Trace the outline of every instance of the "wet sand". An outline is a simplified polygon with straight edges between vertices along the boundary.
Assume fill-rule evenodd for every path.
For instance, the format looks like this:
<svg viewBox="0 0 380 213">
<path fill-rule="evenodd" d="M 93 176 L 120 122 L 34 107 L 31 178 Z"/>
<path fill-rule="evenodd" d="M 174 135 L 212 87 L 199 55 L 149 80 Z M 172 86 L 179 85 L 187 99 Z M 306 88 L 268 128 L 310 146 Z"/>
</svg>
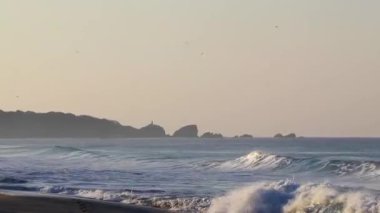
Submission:
<svg viewBox="0 0 380 213">
<path fill-rule="evenodd" d="M 10 191 L 0 191 L 0 213 L 71 213 L 140 213 L 162 213 L 167 211 L 160 209 L 130 205 L 87 199 L 78 198 L 74 197 L 52 196 L 30 193 L 8 192 Z"/>
</svg>

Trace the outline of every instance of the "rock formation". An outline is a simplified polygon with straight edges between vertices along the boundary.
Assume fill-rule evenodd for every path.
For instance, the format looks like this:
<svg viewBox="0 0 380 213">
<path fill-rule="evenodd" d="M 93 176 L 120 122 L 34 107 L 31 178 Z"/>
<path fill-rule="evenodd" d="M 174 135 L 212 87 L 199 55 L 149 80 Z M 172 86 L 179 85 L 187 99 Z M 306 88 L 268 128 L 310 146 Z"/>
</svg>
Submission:
<svg viewBox="0 0 380 213">
<path fill-rule="evenodd" d="M 203 138 L 223 138 L 223 135 L 219 133 L 205 132 L 207 133 L 205 133 L 200 137 Z"/>
<path fill-rule="evenodd" d="M 139 136 L 142 137 L 166 137 L 166 134 L 164 128 L 160 126 L 153 124 L 153 121 L 152 123 L 146 126 L 139 129 Z"/>
<path fill-rule="evenodd" d="M 295 133 L 291 133 L 287 135 L 283 135 L 280 133 L 277 134 L 273 137 L 276 138 L 288 138 L 292 139 L 293 138 L 297 138 L 296 134 Z"/>
<path fill-rule="evenodd" d="M 198 129 L 196 125 L 188 125 L 186 126 L 185 126 L 174 132 L 173 137 L 198 137 Z"/>
</svg>

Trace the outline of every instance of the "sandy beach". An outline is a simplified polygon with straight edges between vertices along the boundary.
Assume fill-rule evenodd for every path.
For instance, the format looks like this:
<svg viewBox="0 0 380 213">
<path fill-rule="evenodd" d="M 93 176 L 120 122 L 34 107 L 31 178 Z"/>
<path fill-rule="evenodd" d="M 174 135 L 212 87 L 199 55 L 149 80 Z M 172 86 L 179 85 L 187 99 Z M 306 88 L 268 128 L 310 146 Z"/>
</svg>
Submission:
<svg viewBox="0 0 380 213">
<path fill-rule="evenodd" d="M 114 203 L 102 201 L 73 197 L 53 196 L 42 195 L 37 193 L 23 193 L 7 191 L 0 191 L 0 213 L 64 213 L 124 213 L 128 212 L 135 213 L 156 213 L 167 212 L 167 211 L 158 209 Z"/>
</svg>

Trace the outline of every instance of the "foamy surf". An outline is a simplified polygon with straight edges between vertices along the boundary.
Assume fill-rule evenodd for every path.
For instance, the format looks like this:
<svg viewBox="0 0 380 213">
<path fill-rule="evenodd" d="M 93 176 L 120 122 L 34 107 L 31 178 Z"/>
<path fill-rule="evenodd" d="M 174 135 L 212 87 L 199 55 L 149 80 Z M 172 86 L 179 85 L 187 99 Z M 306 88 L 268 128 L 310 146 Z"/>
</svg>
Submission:
<svg viewBox="0 0 380 213">
<path fill-rule="evenodd" d="M 171 210 L 173 211 L 200 212 L 206 212 L 211 203 L 210 198 L 206 197 L 197 197 L 193 196 L 185 197 L 172 196 L 164 195 L 165 192 L 160 190 L 139 190 L 127 189 L 115 191 L 110 190 L 96 189 L 82 189 L 68 188 L 60 186 L 54 186 L 52 187 L 43 187 L 38 191 L 45 193 L 50 193 L 64 195 L 74 196 L 83 198 L 87 198 L 105 201 L 116 202 L 135 205 L 152 207 Z"/>
<path fill-rule="evenodd" d="M 258 183 L 229 192 L 224 196 L 213 199 L 207 213 L 264 213 L 268 212 L 275 213 L 298 213 L 302 212 L 313 213 L 334 213 L 338 212 L 345 213 L 376 213 L 380 212 L 380 198 L 378 193 L 371 191 L 360 189 L 352 189 L 334 186 L 329 184 L 306 184 L 302 185 L 289 181 L 281 181 L 269 183 Z"/>
<path fill-rule="evenodd" d="M 171 210 L 177 212 L 197 212 L 220 213 L 299 213 L 303 212 L 312 213 L 376 213 L 380 212 L 380 192 L 378 191 L 361 188 L 354 188 L 339 186 L 327 183 L 306 183 L 302 184 L 287 180 L 281 181 L 254 183 L 250 185 L 229 191 L 225 195 L 213 198 L 192 196 L 188 197 L 167 196 L 164 191 L 156 190 L 149 190 L 141 191 L 130 189 L 116 191 L 97 189 L 77 189 L 61 187 L 58 186 L 41 188 L 40 192 L 74 196 L 121 203 L 153 207 Z"/>
</svg>

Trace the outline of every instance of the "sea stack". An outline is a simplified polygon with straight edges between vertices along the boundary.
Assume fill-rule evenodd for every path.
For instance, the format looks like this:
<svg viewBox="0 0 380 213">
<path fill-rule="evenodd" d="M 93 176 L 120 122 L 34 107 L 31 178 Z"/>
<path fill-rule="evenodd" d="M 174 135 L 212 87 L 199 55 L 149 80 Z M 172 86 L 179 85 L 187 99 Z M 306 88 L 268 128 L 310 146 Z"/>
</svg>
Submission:
<svg viewBox="0 0 380 213">
<path fill-rule="evenodd" d="M 174 132 L 173 137 L 180 137 L 191 138 L 198 137 L 198 129 L 196 125 L 187 125 Z"/>
</svg>

